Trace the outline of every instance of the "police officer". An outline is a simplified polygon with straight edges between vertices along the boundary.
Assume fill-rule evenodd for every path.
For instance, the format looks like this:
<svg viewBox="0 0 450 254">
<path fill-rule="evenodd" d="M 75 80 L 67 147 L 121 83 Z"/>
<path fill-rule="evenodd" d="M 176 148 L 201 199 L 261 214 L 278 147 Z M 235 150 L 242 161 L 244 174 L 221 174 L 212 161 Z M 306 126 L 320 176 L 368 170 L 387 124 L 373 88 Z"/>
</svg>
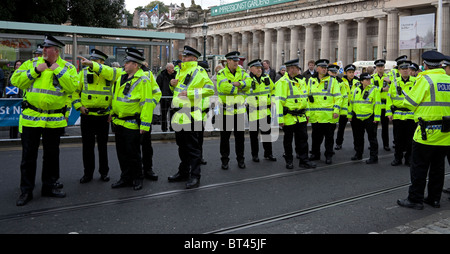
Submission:
<svg viewBox="0 0 450 254">
<path fill-rule="evenodd" d="M 387 94 L 386 115 L 393 124 L 394 140 L 396 141 L 394 159 L 391 163 L 392 166 L 397 166 L 402 164 L 403 156 L 405 159 L 405 165 L 409 166 L 410 164 L 412 139 L 416 128 L 416 124 L 414 121 L 414 113 L 407 108 L 402 107 L 404 96 L 403 90 L 407 94 L 412 88 L 415 81 L 415 77 L 410 76 L 409 68 L 411 65 L 411 61 L 405 60 L 399 60 L 397 65 L 400 77 L 395 77 Z"/>
<path fill-rule="evenodd" d="M 259 153 L 259 147 L 258 136 L 260 130 L 264 151 L 264 158 L 271 161 L 276 161 L 276 159 L 272 153 L 271 126 L 271 110 L 272 98 L 275 94 L 275 87 L 269 75 L 266 74 L 262 75 L 262 64 L 261 59 L 256 59 L 248 63 L 248 66 L 250 70 L 250 77 L 252 78 L 251 87 L 247 95 L 248 110 L 251 147 L 252 159 L 255 162 L 259 162 L 258 151 Z"/>
<path fill-rule="evenodd" d="M 414 77 L 418 77 L 417 76 L 420 71 L 420 68 L 418 64 L 416 63 L 411 63 L 411 64 L 409 68 L 410 72 L 410 76 Z"/>
<path fill-rule="evenodd" d="M 22 148 L 21 175 L 21 194 L 16 203 L 17 206 L 23 206 L 33 198 L 33 190 L 35 186 L 36 164 L 41 135 L 43 146 L 42 184 L 41 195 L 62 198 L 67 195 L 60 190 L 57 181 L 59 177 L 59 150 L 60 138 L 67 123 L 65 118 L 66 104 L 69 95 L 73 93 L 78 87 L 77 72 L 74 66 L 59 56 L 65 44 L 48 34 L 44 39 L 43 50 L 43 57 L 34 58 L 25 62 L 14 73 L 11 79 L 12 84 L 27 92 L 24 100 L 23 109 L 19 122 L 22 127 Z"/>
<path fill-rule="evenodd" d="M 440 66 L 445 57 L 444 55 L 436 51 L 427 51 L 422 54 L 425 70 L 417 79 L 415 84 L 409 92 L 405 96 L 402 106 L 408 108 L 414 112 L 414 119 L 419 125 L 414 135 L 412 147 L 412 157 L 410 173 L 411 175 L 411 182 L 407 199 L 397 199 L 397 204 L 403 207 L 411 208 L 420 210 L 424 208 L 423 202 L 431 206 L 436 208 L 440 207 L 441 192 L 444 184 L 445 162 L 445 156 L 449 153 L 450 145 L 450 78 Z M 427 191 L 428 195 L 425 199 L 424 194 L 427 181 L 427 175 L 429 179 Z"/>
<path fill-rule="evenodd" d="M 141 144 L 141 135 L 150 130 L 155 104 L 153 101 L 152 88 L 154 80 L 150 80 L 145 74 L 141 67 L 144 63 L 145 59 L 139 50 L 132 48 L 127 48 L 124 68 L 124 72 L 113 86 L 113 93 L 111 114 L 113 123 L 115 126 L 115 138 L 117 155 L 121 171 L 121 175 L 119 180 L 111 186 L 112 188 L 133 187 L 134 190 L 140 190 L 143 186 L 143 180 L 141 154 L 140 148 Z"/>
<path fill-rule="evenodd" d="M 442 66 L 445 71 L 447 75 L 450 75 L 450 56 L 445 56 L 445 58 L 443 62 Z"/>
<path fill-rule="evenodd" d="M 203 121 L 202 102 L 203 98 L 208 97 L 214 94 L 214 88 L 213 84 L 204 68 L 198 66 L 197 60 L 201 54 L 195 49 L 189 46 L 184 46 L 181 68 L 177 74 L 175 79 L 171 80 L 171 88 L 174 92 L 172 104 L 174 108 L 175 113 L 172 119 L 172 126 L 175 131 L 176 142 L 179 148 L 178 153 L 181 161 L 179 165 L 178 172 L 168 178 L 169 182 L 186 181 L 186 189 L 196 188 L 200 185 L 201 170 L 200 168 L 202 156 L 202 148 L 199 140 L 202 130 Z"/>
<path fill-rule="evenodd" d="M 350 160 L 361 160 L 364 149 L 364 133 L 367 132 L 370 145 L 370 158 L 365 162 L 368 164 L 373 164 L 378 162 L 378 152 L 377 129 L 377 124 L 380 120 L 381 109 L 380 94 L 378 89 L 375 85 L 371 84 L 372 77 L 367 73 L 362 73 L 359 78 L 361 85 L 356 88 L 351 94 L 349 98 L 350 104 L 348 114 L 349 121 L 351 121 L 353 125 L 354 137 L 354 147 L 356 154 Z"/>
<path fill-rule="evenodd" d="M 144 132 L 141 136 L 142 165 L 143 169 L 143 173 L 145 178 L 150 180 L 157 181 L 159 176 L 154 172 L 153 167 L 153 150 L 151 138 L 151 133 L 152 129 L 150 125 L 150 128 L 148 132 Z M 152 94 L 152 100 L 151 102 L 154 109 L 160 101 L 162 96 L 162 92 L 160 89 L 159 85 L 154 77 L 152 72 L 148 67 L 148 63 L 145 61 L 142 67 L 144 71 L 144 75 L 148 77 L 150 81 L 149 85 L 151 86 Z"/>
<path fill-rule="evenodd" d="M 284 136 L 283 143 L 285 160 L 287 169 L 293 169 L 293 155 L 292 142 L 294 138 L 296 152 L 300 160 L 299 167 L 306 168 L 315 168 L 316 164 L 308 159 L 308 136 L 307 132 L 308 98 L 308 87 L 306 86 L 305 79 L 300 74 L 300 70 L 299 59 L 294 59 L 285 63 L 287 70 L 285 74 L 275 85 L 276 93 L 276 105 L 278 116 L 278 123 L 283 128 Z"/>
<path fill-rule="evenodd" d="M 210 100 L 210 96 L 202 98 L 202 121 L 203 119 L 202 130 L 199 136 L 199 141 L 202 153 L 201 162 L 202 165 L 206 165 L 207 163 L 203 156 L 203 151 L 204 133 L 206 124 L 208 117 L 208 112 L 210 111 L 211 105 Z M 198 61 L 198 65 L 203 68 L 206 72 L 210 72 L 209 65 L 207 61 Z"/>
<path fill-rule="evenodd" d="M 340 87 L 340 91 L 342 95 L 342 104 L 340 105 L 339 120 L 338 136 L 336 137 L 336 141 L 339 141 L 339 143 L 336 142 L 336 145 L 335 150 L 340 150 L 342 147 L 343 139 L 343 133 L 345 129 L 345 127 L 348 121 L 347 115 L 348 107 L 348 93 L 349 87 L 347 90 L 346 83 L 344 83 L 343 79 L 338 76 L 338 72 L 340 68 L 338 65 L 334 64 L 330 64 L 329 66 L 328 64 L 328 74 L 338 80 Z"/>
<path fill-rule="evenodd" d="M 38 44 L 37 47 L 33 53 L 34 57 L 41 57 L 43 53 L 43 48 L 41 44 Z"/>
<path fill-rule="evenodd" d="M 218 72 L 217 77 L 217 87 L 219 98 L 219 102 L 221 105 L 221 113 L 218 120 L 221 128 L 220 137 L 220 149 L 222 165 L 221 164 L 222 169 L 227 170 L 229 161 L 230 147 L 229 141 L 231 134 L 231 132 L 234 128 L 235 146 L 235 150 L 239 169 L 240 168 L 245 168 L 244 145 L 245 114 L 246 110 L 245 104 L 246 92 L 250 90 L 252 79 L 238 64 L 240 52 L 236 51 L 233 51 L 226 54 L 227 64 L 223 69 Z"/>
<path fill-rule="evenodd" d="M 95 167 L 95 141 L 97 140 L 98 153 L 99 157 L 99 167 L 100 179 L 103 181 L 109 181 L 108 172 L 109 172 L 107 146 L 109 130 L 109 112 L 112 98 L 111 89 L 112 85 L 120 75 L 116 68 L 112 68 L 104 64 L 108 56 L 98 49 L 91 49 L 90 60 L 80 56 L 81 64 L 86 67 L 81 70 L 79 74 L 79 86 L 76 92 L 72 96 L 74 108 L 80 112 L 80 123 L 83 147 L 82 149 L 84 174 L 79 183 L 86 183 L 92 180 Z"/>
<path fill-rule="evenodd" d="M 386 107 L 387 93 L 389 90 L 389 83 L 391 82 L 388 74 L 385 73 L 385 65 L 386 61 L 383 59 L 379 59 L 374 62 L 376 68 L 376 72 L 372 76 L 372 83 L 377 87 L 380 94 L 381 104 L 381 117 L 382 135 L 383 147 L 385 151 L 390 151 L 389 142 L 389 119 L 385 115 L 386 111 Z"/>
<path fill-rule="evenodd" d="M 316 61 L 317 71 L 317 75 L 311 77 L 306 85 L 308 86 L 310 98 L 309 103 L 309 112 L 310 116 L 309 121 L 312 127 L 312 148 L 310 160 L 320 160 L 320 147 L 324 138 L 325 138 L 325 150 L 326 164 L 332 164 L 334 133 L 339 117 L 343 98 L 341 92 L 341 87 L 338 80 L 334 77 L 329 76 L 327 72 L 329 61 L 328 59 L 321 59 Z"/>
<path fill-rule="evenodd" d="M 350 64 L 344 67 L 345 75 L 343 76 L 341 86 L 342 86 L 341 91 L 343 95 L 343 103 L 341 106 L 341 111 L 339 120 L 339 124 L 337 133 L 335 150 L 341 150 L 344 138 L 344 133 L 348 120 L 347 113 L 348 115 L 348 110 L 349 102 L 348 97 L 353 90 L 359 85 L 359 81 L 355 75 L 356 65 Z"/>
</svg>

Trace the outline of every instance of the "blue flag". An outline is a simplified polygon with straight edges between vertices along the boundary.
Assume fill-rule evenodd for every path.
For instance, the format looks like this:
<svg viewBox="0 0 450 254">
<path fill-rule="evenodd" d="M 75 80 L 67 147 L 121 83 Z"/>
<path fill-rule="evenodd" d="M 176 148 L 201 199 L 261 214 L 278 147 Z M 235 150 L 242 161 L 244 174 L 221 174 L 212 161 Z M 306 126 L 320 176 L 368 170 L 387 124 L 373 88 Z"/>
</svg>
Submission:
<svg viewBox="0 0 450 254">
<path fill-rule="evenodd" d="M 17 87 L 11 86 L 7 86 L 5 92 L 6 95 L 15 95 L 19 93 L 19 88 Z"/>
</svg>

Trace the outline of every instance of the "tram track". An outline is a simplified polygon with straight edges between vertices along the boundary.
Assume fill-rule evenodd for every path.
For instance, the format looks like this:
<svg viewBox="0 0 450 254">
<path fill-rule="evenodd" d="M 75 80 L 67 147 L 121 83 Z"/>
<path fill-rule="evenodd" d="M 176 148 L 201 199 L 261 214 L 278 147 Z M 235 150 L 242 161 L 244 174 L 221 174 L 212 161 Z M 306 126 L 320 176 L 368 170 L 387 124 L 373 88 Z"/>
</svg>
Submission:
<svg viewBox="0 0 450 254">
<path fill-rule="evenodd" d="M 198 191 L 203 191 L 229 187 L 239 185 L 244 185 L 250 183 L 274 180 L 280 178 L 287 177 L 325 170 L 336 167 L 360 163 L 362 162 L 346 161 L 330 165 L 322 166 L 314 169 L 290 171 L 256 177 L 248 178 L 239 180 L 200 186 L 199 188 L 187 190 L 186 189 L 170 190 L 150 194 L 99 201 L 88 202 L 71 205 L 65 205 L 51 208 L 39 209 L 3 215 L 0 215 L 0 223 L 15 220 L 19 220 L 44 216 L 48 216 L 67 213 L 82 210 L 92 209 L 107 206 L 112 206 L 147 200 L 164 198 L 191 193 Z M 337 206 L 364 199 L 390 192 L 409 186 L 409 182 L 394 186 L 346 198 L 291 212 L 264 218 L 241 224 L 237 224 L 233 226 L 225 227 L 203 233 L 205 234 L 220 234 L 233 233 L 267 224 L 302 216 Z M 393 154 L 387 154 L 379 157 L 391 157 Z"/>
</svg>

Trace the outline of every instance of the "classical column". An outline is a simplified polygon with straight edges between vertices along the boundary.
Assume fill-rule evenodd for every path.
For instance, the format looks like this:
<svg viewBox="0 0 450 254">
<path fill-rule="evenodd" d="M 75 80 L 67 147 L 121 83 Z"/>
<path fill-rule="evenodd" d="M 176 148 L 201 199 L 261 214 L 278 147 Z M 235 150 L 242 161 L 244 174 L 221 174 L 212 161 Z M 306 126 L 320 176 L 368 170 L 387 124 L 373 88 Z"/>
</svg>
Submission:
<svg viewBox="0 0 450 254">
<path fill-rule="evenodd" d="M 238 49 L 238 33 L 236 32 L 231 34 L 231 50 L 229 51 L 237 51 Z"/>
<path fill-rule="evenodd" d="M 284 45 L 285 41 L 284 36 L 284 28 L 282 27 L 278 27 L 276 28 L 277 32 L 277 39 L 276 46 L 277 44 L 276 58 L 275 56 L 276 61 L 276 65 L 274 66 L 273 67 L 277 69 L 283 64 L 282 53 L 282 52 L 284 49 Z M 286 60 L 285 58 L 284 60 Z"/>
<path fill-rule="evenodd" d="M 324 22 L 319 23 L 319 26 L 320 24 L 322 29 L 321 32 L 321 51 L 320 58 L 323 59 L 330 59 L 330 23 Z"/>
<path fill-rule="evenodd" d="M 229 50 L 230 35 L 228 34 L 223 34 L 222 43 L 222 51 L 224 55 L 228 53 L 233 50 Z"/>
<path fill-rule="evenodd" d="M 272 61 L 272 29 L 266 29 L 263 29 L 264 33 L 264 51 L 263 58 L 265 58 L 261 60 L 267 60 Z"/>
<path fill-rule="evenodd" d="M 261 33 L 257 30 L 253 31 L 253 38 L 252 51 L 251 60 L 260 58 L 259 45 L 260 42 L 259 37 L 259 33 Z"/>
<path fill-rule="evenodd" d="M 343 64 L 347 64 L 347 47 L 348 27 L 348 21 L 346 20 L 338 20 L 340 21 L 335 21 L 339 24 L 338 49 L 338 54 L 337 59 L 338 61 L 342 61 Z"/>
<path fill-rule="evenodd" d="M 298 57 L 297 52 L 299 49 L 298 45 L 299 35 L 299 27 L 297 26 L 289 26 L 291 34 L 290 47 L 290 55 L 289 59 L 297 59 Z"/>
<path fill-rule="evenodd" d="M 386 16 L 384 15 L 380 16 L 375 16 L 376 19 L 378 19 L 378 29 L 377 54 L 377 59 L 383 59 L 383 50 L 385 49 L 386 45 L 386 39 L 387 29 Z"/>
<path fill-rule="evenodd" d="M 217 55 L 220 54 L 219 49 L 219 44 L 220 36 L 218 34 L 214 34 L 216 35 L 213 35 L 213 54 Z"/>
<path fill-rule="evenodd" d="M 358 23 L 357 45 L 357 60 L 359 61 L 363 61 L 368 60 L 367 57 L 367 19 L 363 18 L 355 18 L 357 19 L 353 19 Z M 347 64 L 345 61 L 343 64 Z"/>
<path fill-rule="evenodd" d="M 249 59 L 249 50 L 248 52 L 249 44 L 249 33 L 247 31 L 243 31 L 242 33 L 241 31 L 242 39 L 242 44 L 241 51 L 241 55 Z"/>
<path fill-rule="evenodd" d="M 313 25 L 308 23 L 309 24 L 303 24 L 306 30 L 305 35 L 305 57 L 303 66 L 305 66 L 305 68 L 309 65 L 306 63 L 310 60 L 314 60 L 313 55 L 314 57 L 313 46 Z"/>
<path fill-rule="evenodd" d="M 386 60 L 390 60 L 391 61 L 395 60 L 398 56 L 399 46 L 399 19 L 398 15 L 399 11 L 396 9 L 390 9 L 385 11 L 388 13 L 387 22 L 387 47 L 386 45 L 387 53 Z"/>
<path fill-rule="evenodd" d="M 450 1 L 448 0 L 444 0 L 442 4 L 442 16 L 441 21 L 442 19 L 442 44 L 441 49 L 442 47 L 442 53 L 445 55 L 450 55 L 450 27 Z"/>
</svg>

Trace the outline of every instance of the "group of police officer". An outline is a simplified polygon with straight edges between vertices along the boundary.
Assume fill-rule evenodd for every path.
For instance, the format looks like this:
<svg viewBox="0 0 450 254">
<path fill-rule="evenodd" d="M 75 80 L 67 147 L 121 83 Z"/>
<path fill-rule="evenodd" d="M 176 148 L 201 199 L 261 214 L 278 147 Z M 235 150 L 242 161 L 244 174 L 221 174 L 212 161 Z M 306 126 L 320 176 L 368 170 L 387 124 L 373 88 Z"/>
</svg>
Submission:
<svg viewBox="0 0 450 254">
<path fill-rule="evenodd" d="M 433 187 L 442 189 L 444 162 L 437 165 L 437 161 L 442 162 L 449 149 L 448 119 L 450 115 L 449 99 L 447 93 L 450 89 L 450 79 L 441 68 L 437 68 L 446 56 L 430 50 L 422 55 L 426 70 L 416 79 L 402 71 L 413 64 L 405 59 L 397 59 L 398 70 L 386 77 L 362 73 L 357 79 L 354 75 L 355 65 L 349 65 L 344 68 L 348 75 L 341 79 L 337 75 L 339 67 L 324 59 L 316 60 L 317 72 L 307 80 L 300 73 L 299 58 L 285 62 L 287 70 L 284 76 L 274 84 L 268 76 L 262 73 L 262 64 L 260 58 L 248 62 L 250 74 L 238 65 L 240 52 L 232 51 L 225 55 L 228 64 L 217 75 L 217 90 L 220 106 L 217 125 L 220 129 L 220 149 L 222 169 L 229 169 L 230 151 L 229 138 L 234 131 L 236 159 L 239 168 L 245 168 L 244 147 L 244 124 L 247 111 L 250 129 L 252 161 L 259 162 L 258 136 L 260 131 L 264 150 L 264 158 L 270 161 L 276 161 L 271 144 L 271 107 L 275 104 L 277 121 L 285 133 L 283 143 L 286 168 L 294 169 L 292 141 L 295 140 L 295 152 L 301 168 L 316 168 L 315 160 L 319 160 L 321 155 L 320 148 L 325 137 L 325 163 L 332 164 L 334 132 L 339 121 L 339 127 L 335 149 L 340 150 L 343 140 L 343 128 L 350 119 L 353 131 L 355 154 L 351 160 L 362 160 L 365 132 L 369 133 L 370 157 L 365 163 L 372 164 L 378 161 L 377 123 L 383 118 L 394 120 L 395 159 L 391 165 L 400 165 L 405 151 L 405 164 L 411 164 L 412 187 L 408 198 L 398 202 L 401 206 L 416 207 L 410 204 L 422 203 L 420 195 L 412 196 L 413 189 L 421 189 L 423 172 L 428 170 L 424 163 L 431 163 L 431 170 L 442 185 Z M 107 55 L 98 50 L 92 50 L 90 60 L 81 57 L 81 64 L 86 67 L 78 74 L 74 66 L 60 58 L 59 53 L 64 44 L 51 36 L 45 36 L 43 57 L 34 58 L 24 63 L 14 74 L 12 80 L 14 85 L 25 91 L 23 112 L 20 119 L 22 134 L 23 155 L 21 165 L 21 194 L 16 204 L 21 207 L 32 199 L 35 179 L 37 152 L 41 135 L 44 149 L 42 172 L 42 196 L 65 197 L 59 178 L 59 146 L 61 130 L 67 125 L 65 114 L 68 103 L 73 102 L 74 107 L 81 112 L 84 175 L 79 182 L 86 183 L 92 180 L 95 167 L 94 150 L 96 139 L 99 151 L 99 172 L 101 181 L 109 181 L 109 170 L 106 146 L 109 129 L 109 122 L 113 122 L 116 144 L 116 149 L 121 171 L 121 177 L 111 188 L 131 187 L 135 190 L 142 189 L 144 177 L 157 181 L 157 177 L 152 168 L 152 151 L 150 135 L 153 112 L 161 97 L 161 92 L 140 51 L 128 47 L 124 68 L 111 68 L 104 64 Z M 170 89 L 174 92 L 172 107 L 175 112 L 171 120 L 181 161 L 175 174 L 168 177 L 169 182 L 186 181 L 186 189 L 195 188 L 200 185 L 203 135 L 206 116 L 210 107 L 209 97 L 215 93 L 213 84 L 205 70 L 197 61 L 201 54 L 194 48 L 185 45 L 181 66 L 174 79 L 170 81 Z M 308 142 L 307 125 L 308 121 L 312 128 L 311 156 L 308 156 Z M 438 196 L 434 193 L 427 199 L 436 202 Z M 375 64 L 381 67 L 386 61 L 378 59 Z M 418 120 L 421 131 L 415 131 L 415 124 Z M 442 148 L 438 151 L 431 151 L 429 146 Z M 433 156 L 433 160 L 422 158 L 426 155 Z M 386 108 L 383 117 L 382 108 L 384 103 Z M 417 188 L 414 182 L 421 182 Z"/>
</svg>

